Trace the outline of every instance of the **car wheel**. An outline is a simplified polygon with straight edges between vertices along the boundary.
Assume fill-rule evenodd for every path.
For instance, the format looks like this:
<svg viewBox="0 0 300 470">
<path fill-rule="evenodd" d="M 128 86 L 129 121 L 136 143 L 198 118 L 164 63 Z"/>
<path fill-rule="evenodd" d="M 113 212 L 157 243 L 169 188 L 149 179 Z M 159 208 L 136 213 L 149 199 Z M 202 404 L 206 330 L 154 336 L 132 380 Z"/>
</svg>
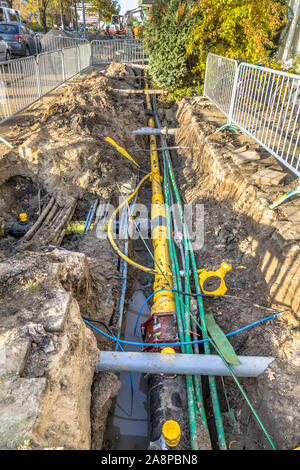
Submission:
<svg viewBox="0 0 300 470">
<path fill-rule="evenodd" d="M 27 57 L 30 56 L 30 50 L 28 46 L 26 46 L 25 53 L 26 58 Z"/>
<path fill-rule="evenodd" d="M 5 61 L 7 61 L 11 60 L 11 54 L 9 50 L 7 50 L 6 53 L 5 57 Z"/>
</svg>

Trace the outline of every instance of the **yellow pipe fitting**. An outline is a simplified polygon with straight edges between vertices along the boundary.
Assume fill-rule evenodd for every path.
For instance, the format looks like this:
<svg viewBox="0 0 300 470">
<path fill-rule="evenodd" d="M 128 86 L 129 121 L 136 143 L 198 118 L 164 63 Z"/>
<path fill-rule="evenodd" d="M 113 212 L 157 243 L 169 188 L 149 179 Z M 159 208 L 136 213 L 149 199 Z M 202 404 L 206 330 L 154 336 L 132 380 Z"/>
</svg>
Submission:
<svg viewBox="0 0 300 470">
<path fill-rule="evenodd" d="M 70 235 L 74 233 L 83 233 L 86 222 L 84 221 L 74 221 L 69 223 L 66 230 L 65 235 Z M 93 230 L 94 224 L 91 224 L 91 225 L 89 230 L 92 231 Z"/>
<path fill-rule="evenodd" d="M 20 221 L 23 222 L 27 222 L 28 216 L 27 218 L 27 213 L 20 213 L 19 216 Z"/>
<path fill-rule="evenodd" d="M 167 445 L 171 447 L 175 447 L 179 443 L 181 436 L 181 431 L 180 426 L 178 422 L 173 420 L 167 420 L 163 425 L 162 430 L 162 434 Z"/>
<path fill-rule="evenodd" d="M 229 272 L 232 268 L 228 263 L 224 262 L 221 265 L 220 269 L 213 271 L 200 270 L 198 271 L 199 275 L 199 280 L 202 291 L 204 294 L 217 295 L 223 295 L 226 293 L 227 289 L 224 278 L 227 272 Z M 211 277 L 218 277 L 220 280 L 220 284 L 219 288 L 214 291 L 208 291 L 203 288 L 205 281 Z"/>
<path fill-rule="evenodd" d="M 169 347 L 165 347 L 165 348 L 161 350 L 161 353 L 171 354 L 175 354 L 175 350 L 173 348 Z"/>
</svg>

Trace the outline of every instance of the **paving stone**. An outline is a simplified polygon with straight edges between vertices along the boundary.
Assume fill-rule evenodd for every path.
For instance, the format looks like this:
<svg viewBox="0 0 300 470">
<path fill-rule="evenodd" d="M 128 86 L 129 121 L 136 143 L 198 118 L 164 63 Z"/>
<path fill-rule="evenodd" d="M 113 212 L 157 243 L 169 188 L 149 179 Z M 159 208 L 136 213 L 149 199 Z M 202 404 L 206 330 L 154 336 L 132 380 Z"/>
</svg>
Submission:
<svg viewBox="0 0 300 470">
<path fill-rule="evenodd" d="M 255 162 L 261 159 L 260 155 L 255 151 L 251 150 L 246 150 L 246 151 L 239 153 L 236 152 L 232 154 L 233 161 L 239 166 L 242 165 L 249 163 Z"/>
<path fill-rule="evenodd" d="M 265 169 L 260 170 L 253 175 L 252 178 L 256 184 L 267 185 L 272 186 L 280 184 L 286 177 L 287 175 L 286 173 L 274 170 L 267 168 L 263 168 Z"/>
<path fill-rule="evenodd" d="M 10 376 L 14 376 L 18 377 L 22 374 L 29 352 L 30 352 L 31 340 L 30 338 L 24 338 L 20 337 L 19 332 L 17 328 L 12 328 L 14 329 L 9 329 L 0 331 L 0 379 Z"/>
<path fill-rule="evenodd" d="M 37 419 L 42 402 L 42 398 L 46 387 L 46 378 L 19 378 L 17 379 L 10 379 L 2 380 L 0 384 L 0 443 L 1 449 L 14 449 L 23 446 L 26 441 L 30 441 L 32 437 L 32 432 Z"/>
</svg>

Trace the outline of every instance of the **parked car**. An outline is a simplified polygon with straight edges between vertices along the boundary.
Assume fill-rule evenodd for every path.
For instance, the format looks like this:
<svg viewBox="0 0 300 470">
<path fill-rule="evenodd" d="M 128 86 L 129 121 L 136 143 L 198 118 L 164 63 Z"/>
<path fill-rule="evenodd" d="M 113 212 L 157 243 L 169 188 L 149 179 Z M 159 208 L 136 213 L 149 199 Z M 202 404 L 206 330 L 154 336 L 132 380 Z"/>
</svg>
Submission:
<svg viewBox="0 0 300 470">
<path fill-rule="evenodd" d="M 11 56 L 10 46 L 6 43 L 0 35 L 0 61 L 5 61 L 10 60 Z"/>
<path fill-rule="evenodd" d="M 39 47 L 36 41 L 36 34 L 25 24 L 15 22 L 5 23 L 0 21 L 0 35 L 8 45 L 12 56 L 23 57 L 37 54 L 39 51 Z"/>
</svg>

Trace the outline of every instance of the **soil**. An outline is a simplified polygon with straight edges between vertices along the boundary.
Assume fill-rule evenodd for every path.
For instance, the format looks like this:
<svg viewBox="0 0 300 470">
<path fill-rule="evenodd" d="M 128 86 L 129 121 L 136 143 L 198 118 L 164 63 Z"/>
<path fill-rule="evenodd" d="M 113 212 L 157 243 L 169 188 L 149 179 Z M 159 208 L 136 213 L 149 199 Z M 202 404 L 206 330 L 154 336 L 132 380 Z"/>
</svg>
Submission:
<svg viewBox="0 0 300 470">
<path fill-rule="evenodd" d="M 118 258 L 107 239 L 103 221 L 101 238 L 94 229 L 86 234 L 63 235 L 70 220 L 85 221 L 91 204 L 98 198 L 100 205 L 106 206 L 109 202 L 115 206 L 124 193 L 130 192 L 138 175 L 137 168 L 104 139 L 109 136 L 128 151 L 143 169 L 147 154 L 138 150 L 147 144 L 143 138 L 133 136 L 132 131 L 145 123 L 146 116 L 142 97 L 118 93 L 118 89 L 135 89 L 140 83 L 140 71 L 121 64 L 112 64 L 104 68 L 74 79 L 35 109 L 16 117 L 7 128 L 6 138 L 13 143 L 14 149 L 9 151 L 1 144 L 0 223 L 18 222 L 18 214 L 26 212 L 30 223 L 34 224 L 50 209 L 30 240 L 18 239 L 11 237 L 0 238 L 0 260 L 2 264 L 2 278 L 0 282 L 4 309 L 0 327 L 5 338 L 13 327 L 24 330 L 27 348 L 20 356 L 22 365 L 17 371 L 16 404 L 28 380 L 38 380 L 38 384 L 53 384 L 72 373 L 73 360 L 64 359 L 62 369 L 57 368 L 63 349 L 65 329 L 74 315 L 84 331 L 88 331 L 80 316 L 106 323 L 115 334 L 118 330 L 115 326 L 121 285 Z M 45 418 L 56 393 L 55 385 L 48 392 L 42 387 L 37 395 L 35 407 L 30 413 L 32 428 L 24 430 L 21 425 L 12 442 L 0 439 L 2 447 L 19 446 L 28 440 L 34 447 L 101 448 L 106 419 L 113 397 L 117 394 L 119 383 L 116 374 L 94 374 L 93 398 L 79 386 L 77 391 L 72 388 L 77 379 L 75 373 L 72 379 L 65 380 L 65 392 L 57 404 L 51 425 Z M 68 251 L 53 251 L 66 260 L 66 269 L 75 271 L 60 280 L 63 290 L 71 296 L 74 308 L 64 313 L 64 326 L 53 326 L 47 315 L 43 326 L 44 336 L 42 341 L 35 343 L 29 333 L 28 322 L 40 323 L 43 317 L 37 312 L 44 310 L 46 304 L 59 301 L 55 288 L 44 272 L 44 262 L 52 251 L 48 246 L 52 242 Z M 46 257 L 43 263 L 30 262 L 31 254 L 27 255 L 27 272 L 23 277 L 11 275 L 3 277 L 4 267 L 9 263 L 12 272 L 18 265 L 18 261 L 28 249 Z M 82 346 L 78 364 L 86 357 L 90 364 L 82 378 L 88 388 L 91 378 L 89 373 L 95 369 L 95 356 L 93 347 L 88 353 Z M 72 430 L 66 433 L 66 426 L 72 426 L 72 420 L 82 424 L 82 441 L 78 441 Z M 114 344 L 96 332 L 97 347 L 101 350 L 114 348 Z M 73 396 L 68 405 L 78 410 L 78 417 L 73 413 L 65 414 L 63 396 Z M 87 419 L 86 410 L 90 409 L 91 398 L 91 422 Z M 53 258 L 48 259 L 48 273 L 52 268 Z M 46 350 L 49 343 L 56 345 L 51 351 Z M 22 313 L 31 309 L 32 315 Z M 62 422 L 59 418 L 59 412 L 64 417 Z"/>
</svg>

